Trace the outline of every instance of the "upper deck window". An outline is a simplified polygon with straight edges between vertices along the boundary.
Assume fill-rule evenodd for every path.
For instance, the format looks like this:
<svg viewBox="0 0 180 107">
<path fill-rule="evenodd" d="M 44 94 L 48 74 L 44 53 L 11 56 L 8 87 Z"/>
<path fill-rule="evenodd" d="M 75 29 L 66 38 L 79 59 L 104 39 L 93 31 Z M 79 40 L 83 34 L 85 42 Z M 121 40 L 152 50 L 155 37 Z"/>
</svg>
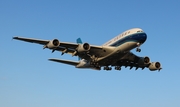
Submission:
<svg viewBox="0 0 180 107">
<path fill-rule="evenodd" d="M 138 30 L 140 31 L 136 31 L 139 32 L 144 32 L 142 30 Z"/>
</svg>

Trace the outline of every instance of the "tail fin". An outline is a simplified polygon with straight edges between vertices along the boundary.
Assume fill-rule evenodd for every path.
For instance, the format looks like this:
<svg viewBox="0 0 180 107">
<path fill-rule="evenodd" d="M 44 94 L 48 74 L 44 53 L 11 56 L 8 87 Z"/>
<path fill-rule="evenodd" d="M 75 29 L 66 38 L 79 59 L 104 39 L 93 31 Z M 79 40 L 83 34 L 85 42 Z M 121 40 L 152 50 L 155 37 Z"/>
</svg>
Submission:
<svg viewBox="0 0 180 107">
<path fill-rule="evenodd" d="M 81 39 L 82 38 L 78 38 L 76 41 L 78 44 L 82 44 L 83 43 Z"/>
<path fill-rule="evenodd" d="M 82 38 L 79 38 L 75 41 L 79 44 L 82 44 L 83 43 L 81 39 Z M 81 60 L 80 56 L 79 58 L 78 56 L 78 60 Z"/>
</svg>

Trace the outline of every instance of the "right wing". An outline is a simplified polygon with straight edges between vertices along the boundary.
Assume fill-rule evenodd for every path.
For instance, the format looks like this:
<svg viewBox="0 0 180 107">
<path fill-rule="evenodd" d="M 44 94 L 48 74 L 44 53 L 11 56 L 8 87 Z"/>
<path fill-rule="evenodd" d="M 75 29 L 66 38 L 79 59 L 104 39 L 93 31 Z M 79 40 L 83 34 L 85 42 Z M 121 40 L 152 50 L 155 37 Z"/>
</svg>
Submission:
<svg viewBox="0 0 180 107">
<path fill-rule="evenodd" d="M 13 37 L 13 39 L 19 40 L 32 43 L 37 43 L 38 44 L 45 45 L 49 43 L 49 40 L 45 40 L 37 39 L 29 38 L 17 37 Z"/>
<path fill-rule="evenodd" d="M 93 55 L 97 57 L 101 57 L 102 55 L 102 53 L 108 53 L 108 51 L 111 52 L 115 48 L 113 47 L 106 47 L 100 46 L 90 45 L 87 43 L 81 44 L 65 42 L 61 42 L 57 39 L 51 40 L 45 40 L 29 38 L 19 37 L 13 37 L 13 39 L 19 40 L 32 43 L 36 43 L 39 44 L 44 45 L 44 48 L 48 48 L 52 50 L 52 52 L 56 51 L 60 51 L 63 53 L 61 54 L 67 53 L 72 55 L 73 56 L 83 56 L 83 55 L 86 56 L 82 58 L 88 59 L 86 58 L 89 57 Z M 88 55 L 86 54 L 84 55 L 84 52 L 87 52 L 88 50 Z M 104 50 L 105 49 L 107 50 Z"/>
<path fill-rule="evenodd" d="M 44 45 L 43 49 L 44 48 L 48 48 L 52 50 L 53 53 L 55 50 L 64 52 L 63 53 L 63 54 L 66 53 L 73 53 L 74 51 L 70 49 L 67 48 L 65 52 L 64 50 L 66 49 L 63 47 L 58 46 L 60 45 L 59 39 L 58 41 L 57 39 L 51 40 L 44 40 L 31 38 L 17 37 L 13 37 L 13 39 L 14 39 L 27 42 L 34 43 L 42 45 Z"/>
</svg>

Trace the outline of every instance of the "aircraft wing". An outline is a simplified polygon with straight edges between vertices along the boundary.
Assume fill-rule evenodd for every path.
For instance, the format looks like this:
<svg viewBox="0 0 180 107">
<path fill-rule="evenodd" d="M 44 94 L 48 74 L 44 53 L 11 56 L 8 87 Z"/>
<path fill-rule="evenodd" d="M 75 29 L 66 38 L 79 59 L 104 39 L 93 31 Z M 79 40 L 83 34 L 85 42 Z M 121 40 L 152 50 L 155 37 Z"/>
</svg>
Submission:
<svg viewBox="0 0 180 107">
<path fill-rule="evenodd" d="M 13 37 L 13 39 L 19 40 L 27 42 L 41 44 L 42 45 L 46 45 L 52 41 L 50 40 L 44 40 L 31 38 L 17 37 Z M 69 48 L 73 48 L 72 49 L 77 47 L 79 45 L 75 43 L 62 42 L 61 41 L 60 46 Z"/>
<path fill-rule="evenodd" d="M 13 37 L 13 39 L 19 40 L 32 43 L 37 43 L 38 44 L 45 45 L 49 43 L 49 40 L 45 40 L 37 39 L 29 38 L 17 37 Z"/>
<path fill-rule="evenodd" d="M 130 67 L 130 69 L 135 68 L 137 70 L 139 68 L 143 68 L 141 69 L 148 68 L 153 71 L 154 70 L 160 70 L 162 69 L 160 63 L 158 62 L 150 62 L 150 58 L 146 56 L 147 57 L 140 57 L 130 52 L 128 52 L 123 58 L 117 61 L 117 62 L 112 65 L 113 66 L 121 66 Z"/>
<path fill-rule="evenodd" d="M 79 46 L 84 44 L 81 44 L 73 43 L 65 42 L 61 42 L 57 39 L 51 40 L 47 40 L 35 39 L 31 38 L 17 37 L 13 37 L 13 39 L 19 40 L 32 43 L 36 43 L 39 44 L 44 45 L 44 48 L 48 48 L 54 51 L 51 52 L 57 51 L 61 51 L 63 53 L 61 54 L 67 53 L 73 55 L 71 56 L 75 56 L 79 55 L 80 51 L 79 53 L 77 52 L 78 48 L 82 48 L 84 46 Z M 100 53 L 102 53 L 102 46 L 100 46 L 90 45 L 89 54 L 96 55 L 96 56 L 100 56 Z M 78 50 L 81 51 L 81 49 Z"/>
<path fill-rule="evenodd" d="M 121 66 L 119 67 L 124 66 L 126 69 L 126 67 L 130 67 L 130 69 L 135 68 L 137 71 L 138 68 L 142 68 L 143 69 L 149 66 L 149 64 L 139 65 L 137 62 L 131 61 L 127 59 L 125 60 L 121 60 L 117 61 L 114 65 L 113 63 L 113 66 Z"/>
</svg>

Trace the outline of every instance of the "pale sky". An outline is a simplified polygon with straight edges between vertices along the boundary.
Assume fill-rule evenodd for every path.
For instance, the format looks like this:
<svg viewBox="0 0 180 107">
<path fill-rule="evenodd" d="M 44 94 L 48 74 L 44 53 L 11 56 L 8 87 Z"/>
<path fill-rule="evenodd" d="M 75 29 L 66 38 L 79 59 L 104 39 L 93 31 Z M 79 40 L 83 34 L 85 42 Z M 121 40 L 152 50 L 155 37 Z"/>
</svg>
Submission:
<svg viewBox="0 0 180 107">
<path fill-rule="evenodd" d="M 179 61 L 180 57 L 179 53 L 180 39 L 179 33 L 180 25 L 180 1 L 178 0 L 153 0 L 149 1 L 141 0 L 124 1 L 116 0 L 29 0 L 0 0 L 0 30 L 1 40 L 0 45 L 1 49 L 0 56 L 0 107 L 133 107 L 180 107 L 180 82 Z M 31 38 L 35 38 L 49 40 L 56 38 L 64 42 L 76 42 L 77 37 L 81 37 L 84 42 L 95 45 L 101 45 L 124 31 L 136 27 L 143 29 L 147 34 L 147 41 L 141 46 L 142 52 L 138 53 L 132 50 L 133 53 L 139 56 L 146 56 L 150 57 L 151 61 L 157 61 L 161 62 L 163 69 L 159 72 L 152 72 L 147 69 L 134 71 L 136 70 L 123 67 L 121 71 L 111 70 L 113 71 L 98 71 L 86 69 L 78 69 L 72 66 L 62 64 L 48 61 L 49 58 L 57 58 L 77 61 L 79 59 L 70 55 L 63 55 L 62 57 L 60 52 L 51 53 L 51 51 L 47 49 L 43 50 L 43 46 L 19 41 L 11 39 L 14 36 L 19 36 Z"/>
</svg>

